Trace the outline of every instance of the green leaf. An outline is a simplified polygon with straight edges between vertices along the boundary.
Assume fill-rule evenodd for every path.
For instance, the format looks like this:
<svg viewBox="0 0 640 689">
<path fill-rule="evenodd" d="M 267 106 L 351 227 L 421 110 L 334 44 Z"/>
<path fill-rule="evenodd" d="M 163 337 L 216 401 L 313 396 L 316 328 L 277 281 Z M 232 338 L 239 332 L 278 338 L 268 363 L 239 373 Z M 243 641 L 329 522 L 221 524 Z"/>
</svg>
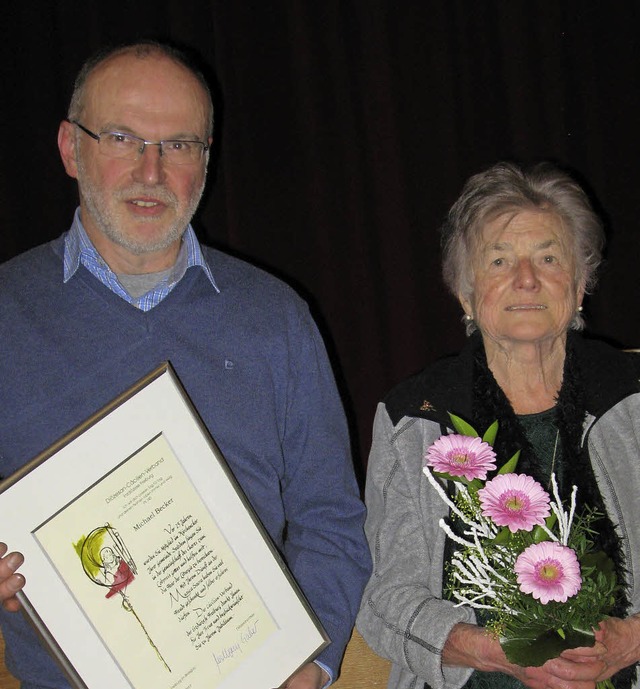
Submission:
<svg viewBox="0 0 640 689">
<path fill-rule="evenodd" d="M 580 563 L 582 568 L 594 568 L 595 572 L 600 572 L 608 577 L 613 576 L 615 577 L 615 567 L 613 561 L 602 551 L 587 553 L 580 558 Z"/>
<path fill-rule="evenodd" d="M 496 419 L 489 427 L 485 432 L 482 438 L 483 441 L 487 443 L 493 447 L 494 442 L 497 435 L 498 427 L 498 422 Z"/>
<path fill-rule="evenodd" d="M 471 437 L 479 437 L 479 433 L 469 424 L 461 418 L 449 412 L 449 416 L 452 422 L 454 428 L 459 434 Z"/>
<path fill-rule="evenodd" d="M 481 489 L 484 485 L 482 481 L 476 478 L 472 480 L 472 481 L 468 483 L 468 489 L 473 493 L 477 493 L 477 491 Z"/>
<path fill-rule="evenodd" d="M 547 534 L 543 528 L 539 526 L 536 526 L 532 533 L 533 543 L 539 543 L 550 539 Z M 545 524 L 548 530 L 552 531 L 557 521 L 557 516 L 555 513 L 551 513 L 545 520 Z"/>
<path fill-rule="evenodd" d="M 456 482 L 461 483 L 467 486 L 471 486 L 471 482 L 463 476 L 455 476 L 445 472 L 441 472 L 433 471 L 434 475 L 439 478 Z"/>
<path fill-rule="evenodd" d="M 515 471 L 519 458 L 521 450 L 519 450 L 499 469 L 498 474 L 503 474 L 512 473 Z"/>
<path fill-rule="evenodd" d="M 613 683 L 610 678 L 608 679 L 599 681 L 596 685 L 596 689 L 613 689 L 616 687 Z"/>
<path fill-rule="evenodd" d="M 580 647 L 589 647 L 593 645 L 594 637 L 592 633 L 587 633 L 570 628 L 563 630 L 565 638 L 561 638 L 557 630 L 547 630 L 540 633 L 539 629 L 532 627 L 519 630 L 518 634 L 506 639 L 500 639 L 501 645 L 509 661 L 520 666 L 541 666 L 549 659 L 557 657 L 565 650 Z"/>
<path fill-rule="evenodd" d="M 532 538 L 534 543 L 540 543 L 549 540 L 549 537 L 545 530 L 540 526 L 536 526 L 532 533 Z"/>
<path fill-rule="evenodd" d="M 492 540 L 491 543 L 497 545 L 503 545 L 507 543 L 511 540 L 511 533 L 508 527 L 503 527 Z"/>
<path fill-rule="evenodd" d="M 483 483 L 478 479 L 474 479 L 470 481 L 465 477 L 454 475 L 444 472 L 433 471 L 433 475 L 443 480 L 456 482 L 465 485 L 470 492 L 471 493 L 477 493 L 478 490 L 483 487 Z"/>
</svg>

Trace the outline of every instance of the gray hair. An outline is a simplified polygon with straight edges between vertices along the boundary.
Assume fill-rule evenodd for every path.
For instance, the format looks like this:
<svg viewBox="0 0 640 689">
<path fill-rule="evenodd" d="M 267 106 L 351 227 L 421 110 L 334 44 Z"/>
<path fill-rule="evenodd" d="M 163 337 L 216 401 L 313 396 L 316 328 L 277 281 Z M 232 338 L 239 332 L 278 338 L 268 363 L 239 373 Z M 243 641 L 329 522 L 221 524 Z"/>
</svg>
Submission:
<svg viewBox="0 0 640 689">
<path fill-rule="evenodd" d="M 576 268 L 574 278 L 577 284 L 583 284 L 586 292 L 592 291 L 596 283 L 596 271 L 601 262 L 604 243 L 604 233 L 602 223 L 594 211 L 585 191 L 569 174 L 550 162 L 539 163 L 527 169 L 510 162 L 499 162 L 486 170 L 469 178 L 456 202 L 452 206 L 441 229 L 443 257 L 442 268 L 444 282 L 454 296 L 469 298 L 473 291 L 473 251 L 480 239 L 485 225 L 503 214 L 528 210 L 546 211 L 555 214 L 561 221 L 571 241 Z M 585 326 L 582 317 L 578 312 L 569 327 L 579 330 Z M 467 320 L 467 335 L 477 328 L 472 320 Z"/>
<path fill-rule="evenodd" d="M 206 137 L 210 137 L 213 133 L 214 119 L 214 109 L 211 91 L 204 75 L 196 65 L 194 59 L 184 51 L 169 44 L 151 40 L 142 40 L 131 43 L 127 43 L 101 50 L 85 61 L 76 77 L 67 115 L 68 121 L 80 120 L 84 109 L 85 89 L 87 80 L 94 70 L 108 60 L 119 55 L 130 54 L 139 59 L 143 59 L 154 56 L 162 56 L 187 69 L 196 79 L 203 89 L 207 99 L 208 117 Z"/>
</svg>

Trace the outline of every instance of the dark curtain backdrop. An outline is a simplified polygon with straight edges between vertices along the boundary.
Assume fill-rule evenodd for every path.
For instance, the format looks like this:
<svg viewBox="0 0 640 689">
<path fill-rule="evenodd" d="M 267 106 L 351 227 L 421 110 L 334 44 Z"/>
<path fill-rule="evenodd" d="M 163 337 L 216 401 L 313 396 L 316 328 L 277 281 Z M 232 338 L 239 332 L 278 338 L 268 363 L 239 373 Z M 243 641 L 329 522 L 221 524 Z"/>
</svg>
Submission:
<svg viewBox="0 0 640 689">
<path fill-rule="evenodd" d="M 160 0 L 101 3 L 46 0 L 5 0 L 1 6 L 0 261 L 67 230 L 76 201 L 75 184 L 64 175 L 56 149 L 57 125 L 65 113 L 73 77 L 85 57 L 105 43 L 141 37 L 165 37 L 194 47 L 211 72 L 217 99 L 216 147 L 206 196 L 195 223 L 202 238 L 283 276 L 308 299 L 325 335 L 352 424 L 358 467 L 366 463 L 375 404 L 392 385 L 437 357 L 459 349 L 464 339 L 459 308 L 441 285 L 437 227 L 468 176 L 498 160 L 552 158 L 574 170 L 588 186 L 608 225 L 609 249 L 599 288 L 586 307 L 590 331 L 625 347 L 640 346 L 638 204 L 639 172 L 639 3 L 635 1 L 544 0 Z"/>
</svg>

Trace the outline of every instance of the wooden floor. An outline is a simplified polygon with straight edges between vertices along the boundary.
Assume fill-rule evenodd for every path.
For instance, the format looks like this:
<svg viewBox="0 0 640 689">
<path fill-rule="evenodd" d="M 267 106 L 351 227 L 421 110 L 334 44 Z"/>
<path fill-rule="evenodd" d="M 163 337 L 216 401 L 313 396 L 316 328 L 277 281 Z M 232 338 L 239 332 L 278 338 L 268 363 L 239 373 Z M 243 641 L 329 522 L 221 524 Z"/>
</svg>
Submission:
<svg viewBox="0 0 640 689">
<path fill-rule="evenodd" d="M 332 685 L 332 689 L 386 689 L 388 678 L 390 673 L 391 663 L 377 655 L 371 650 L 355 628 L 346 649 L 339 680 Z"/>
<path fill-rule="evenodd" d="M 369 648 L 358 632 L 354 630 L 353 634 L 347 648 L 339 680 L 333 685 L 334 689 L 382 689 L 386 687 L 391 663 L 374 654 Z M 4 642 L 0 633 L 0 689 L 19 689 L 19 683 L 13 676 L 9 674 L 4 665 Z"/>
<path fill-rule="evenodd" d="M 4 641 L 0 632 L 0 689 L 19 689 L 19 683 L 6 669 L 4 662 Z"/>
</svg>

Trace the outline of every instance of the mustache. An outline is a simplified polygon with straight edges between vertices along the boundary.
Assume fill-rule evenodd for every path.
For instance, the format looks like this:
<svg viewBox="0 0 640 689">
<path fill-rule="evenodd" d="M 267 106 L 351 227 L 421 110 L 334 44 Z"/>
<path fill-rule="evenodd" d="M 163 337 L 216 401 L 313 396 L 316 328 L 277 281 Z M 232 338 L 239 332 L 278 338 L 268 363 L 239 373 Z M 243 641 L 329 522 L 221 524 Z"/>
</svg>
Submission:
<svg viewBox="0 0 640 689">
<path fill-rule="evenodd" d="M 151 198 L 170 206 L 177 206 L 178 202 L 176 195 L 168 189 L 162 185 L 150 186 L 137 183 L 115 191 L 114 196 L 117 200 L 124 201 L 133 198 Z"/>
</svg>

